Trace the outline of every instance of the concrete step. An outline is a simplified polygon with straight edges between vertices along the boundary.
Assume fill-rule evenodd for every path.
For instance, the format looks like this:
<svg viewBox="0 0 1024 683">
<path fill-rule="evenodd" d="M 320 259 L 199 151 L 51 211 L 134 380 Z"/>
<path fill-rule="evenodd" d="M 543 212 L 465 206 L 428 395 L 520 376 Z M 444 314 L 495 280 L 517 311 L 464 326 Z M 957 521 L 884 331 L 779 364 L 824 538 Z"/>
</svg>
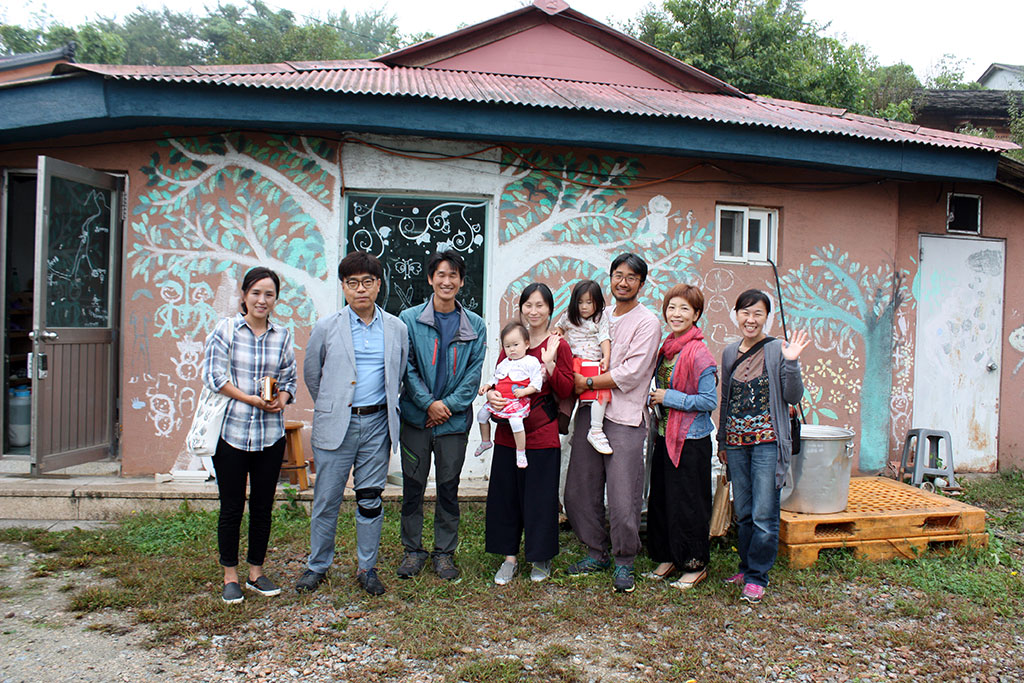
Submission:
<svg viewBox="0 0 1024 683">
<path fill-rule="evenodd" d="M 174 511 L 185 501 L 193 508 L 214 510 L 219 508 L 218 491 L 215 482 L 185 484 L 172 482 L 156 483 L 152 477 L 136 478 L 111 476 L 65 475 L 32 477 L 8 474 L 0 476 L 0 520 L 114 520 L 144 511 L 153 512 Z M 486 501 L 486 480 L 464 480 L 460 486 L 460 500 Z M 382 497 L 389 501 L 401 501 L 402 487 L 389 483 Z M 298 500 L 309 512 L 312 503 L 313 487 L 295 494 Z M 277 495 L 278 505 L 288 500 L 289 495 L 280 486 Z M 426 495 L 428 502 L 436 499 L 434 484 L 428 484 Z M 345 495 L 345 500 L 355 500 L 350 488 Z"/>
</svg>

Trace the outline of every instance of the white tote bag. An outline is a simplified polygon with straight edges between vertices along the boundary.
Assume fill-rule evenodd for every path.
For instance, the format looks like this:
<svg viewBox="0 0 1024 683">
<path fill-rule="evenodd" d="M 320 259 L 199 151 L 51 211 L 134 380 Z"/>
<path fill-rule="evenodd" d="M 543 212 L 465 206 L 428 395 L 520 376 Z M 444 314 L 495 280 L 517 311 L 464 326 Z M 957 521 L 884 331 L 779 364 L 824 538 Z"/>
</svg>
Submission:
<svg viewBox="0 0 1024 683">
<path fill-rule="evenodd" d="M 210 391 L 204 384 L 191 426 L 186 437 L 186 449 L 192 456 L 213 456 L 220 437 L 228 403 L 231 399 L 222 393 Z M 229 324 L 230 333 L 228 343 L 229 374 L 231 351 L 233 346 L 234 324 Z"/>
</svg>

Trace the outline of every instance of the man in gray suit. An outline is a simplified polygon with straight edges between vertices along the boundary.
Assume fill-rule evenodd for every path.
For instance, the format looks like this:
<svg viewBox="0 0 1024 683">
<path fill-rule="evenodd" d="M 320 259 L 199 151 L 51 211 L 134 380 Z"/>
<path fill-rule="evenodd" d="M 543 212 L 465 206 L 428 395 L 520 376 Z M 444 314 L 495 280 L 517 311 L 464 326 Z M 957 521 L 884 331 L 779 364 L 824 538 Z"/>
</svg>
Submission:
<svg viewBox="0 0 1024 683">
<path fill-rule="evenodd" d="M 382 499 L 392 444 L 398 444 L 399 428 L 398 400 L 410 346 L 406 324 L 375 305 L 384 272 L 378 258 L 362 252 L 351 252 L 339 263 L 338 271 L 347 305 L 340 311 L 317 322 L 308 341 L 303 368 L 304 381 L 315 403 L 311 440 L 317 470 L 310 531 L 311 550 L 306 569 L 295 586 L 298 593 L 315 591 L 326 575 L 334 557 L 336 524 L 345 487 L 351 471 L 357 506 L 356 520 L 358 568 L 356 580 L 370 595 L 381 595 L 386 589 L 375 570 L 382 528 Z"/>
</svg>

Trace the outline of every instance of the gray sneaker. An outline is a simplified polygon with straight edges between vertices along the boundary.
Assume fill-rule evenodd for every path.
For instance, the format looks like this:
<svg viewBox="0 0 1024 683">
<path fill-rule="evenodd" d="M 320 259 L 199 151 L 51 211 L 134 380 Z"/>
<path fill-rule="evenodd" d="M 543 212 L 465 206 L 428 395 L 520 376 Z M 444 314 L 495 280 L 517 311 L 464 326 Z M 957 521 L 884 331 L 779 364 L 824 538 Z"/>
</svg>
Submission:
<svg viewBox="0 0 1024 683">
<path fill-rule="evenodd" d="M 401 579 L 410 579 L 418 575 L 424 567 L 427 559 L 427 553 L 414 553 L 405 551 L 402 562 L 396 571 L 397 576 Z"/>
<path fill-rule="evenodd" d="M 502 563 L 494 577 L 494 583 L 497 585 L 505 585 L 509 583 L 516 574 L 518 566 L 516 562 L 511 562 L 506 560 Z"/>
<path fill-rule="evenodd" d="M 434 554 L 431 559 L 434 572 L 443 580 L 454 582 L 460 580 L 460 571 L 454 562 L 452 554 L 444 554 Z"/>
<path fill-rule="evenodd" d="M 531 582 L 542 582 L 551 577 L 551 560 L 546 561 L 532 563 L 533 565 L 530 576 Z"/>
<path fill-rule="evenodd" d="M 246 588 L 267 597 L 275 596 L 281 593 L 281 589 L 268 578 L 264 575 L 260 575 L 256 580 L 248 579 L 245 585 Z"/>
<path fill-rule="evenodd" d="M 223 602 L 233 604 L 242 602 L 244 598 L 240 585 L 236 582 L 225 583 L 223 587 L 222 596 Z"/>
</svg>

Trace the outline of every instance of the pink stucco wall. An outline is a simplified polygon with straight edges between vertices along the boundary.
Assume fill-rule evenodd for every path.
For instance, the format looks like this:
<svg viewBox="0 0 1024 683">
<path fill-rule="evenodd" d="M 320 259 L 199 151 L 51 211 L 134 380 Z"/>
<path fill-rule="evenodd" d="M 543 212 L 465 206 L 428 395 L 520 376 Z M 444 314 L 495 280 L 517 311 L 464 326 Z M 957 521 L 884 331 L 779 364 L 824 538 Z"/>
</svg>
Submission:
<svg viewBox="0 0 1024 683">
<path fill-rule="evenodd" d="M 881 182 L 866 177 L 727 162 L 699 166 L 680 181 L 646 184 L 697 164 L 700 160 L 611 154 L 596 150 L 538 149 L 536 162 L 558 158 L 575 171 L 559 179 L 509 172 L 507 184 L 498 190 L 489 229 L 488 277 L 495 299 L 488 305 L 490 332 L 514 313 L 512 304 L 523 283 L 537 278 L 549 282 L 561 300 L 580 276 L 607 281 L 607 263 L 627 248 L 643 255 L 653 267 L 644 294 L 646 303 L 658 312 L 664 290 L 679 281 L 700 284 L 708 301 L 703 326 L 715 356 L 737 335 L 729 313 L 737 295 L 749 286 L 764 289 L 777 301 L 771 267 L 715 262 L 713 241 L 716 204 L 738 204 L 779 210 L 778 264 L 789 327 L 811 329 L 815 340 L 802 359 L 808 392 L 805 407 L 810 421 L 841 425 L 872 434 L 886 458 L 898 448 L 912 415 L 912 361 L 892 349 L 913 348 L 913 296 L 903 295 L 893 316 L 905 319 L 885 344 L 870 341 L 850 315 L 856 299 L 878 297 L 863 272 L 914 276 L 917 234 L 943 224 L 944 205 L 936 203 L 938 184 Z M 157 232 L 158 214 L 143 218 L 143 199 L 162 186 L 147 185 L 153 176 L 155 152 L 163 173 L 183 174 L 176 182 L 188 182 L 195 168 L 158 141 L 164 131 L 132 133 L 141 141 L 74 148 L 67 139 L 39 149 L 0 152 L 0 167 L 34 167 L 36 154 L 45 153 L 74 163 L 129 175 L 128 217 L 123 242 L 122 367 L 123 473 L 136 475 L 168 470 L 178 455 L 199 387 L 193 362 L 212 315 L 230 310 L 234 277 L 216 272 L 216 259 L 190 266 L 187 283 L 179 272 L 154 281 L 160 268 L 155 262 L 133 275 L 147 247 L 140 236 L 144 220 Z M 286 287 L 298 292 L 297 275 L 306 272 L 307 304 L 295 301 L 288 315 L 300 347 L 305 345 L 309 321 L 334 306 L 332 275 L 344 232 L 338 207 L 334 148 L 314 165 L 325 170 L 316 182 L 302 178 L 319 173 L 275 138 L 256 133 L 244 136 L 262 180 L 244 176 L 244 169 L 224 169 L 225 182 L 200 187 L 184 201 L 185 210 L 163 211 L 162 216 L 201 215 L 203 206 L 242 197 L 259 204 L 272 238 L 287 234 L 282 247 L 300 249 L 299 240 L 324 240 L 321 256 L 285 279 Z M 1010 334 L 1024 327 L 1024 274 L 1007 267 L 1000 449 L 1000 468 L 1022 467 L 1024 377 L 1015 371 L 1023 352 Z M 985 194 L 985 235 L 1007 239 L 1007 264 L 1024 260 L 1020 225 L 1024 198 L 996 186 L 982 184 L 966 190 Z M 198 131 L 180 131 L 187 148 L 211 161 L 219 151 L 202 147 Z M 865 401 L 877 400 L 877 391 L 891 408 L 881 423 L 876 415 L 863 425 Z M 289 417 L 310 420 L 308 396 L 303 388 Z M 828 275 L 836 264 L 850 275 L 843 290 Z M 289 254 L 272 253 L 282 263 L 308 263 Z M 621 182 L 594 188 L 591 180 L 610 177 Z M 300 202 L 273 201 L 274 193 L 298 197 Z M 318 216 L 320 221 L 295 222 L 295 216 Z M 564 179 L 577 177 L 590 185 L 573 185 Z M 777 319 L 769 333 L 782 334 Z M 879 366 L 880 352 L 889 360 Z"/>
</svg>

